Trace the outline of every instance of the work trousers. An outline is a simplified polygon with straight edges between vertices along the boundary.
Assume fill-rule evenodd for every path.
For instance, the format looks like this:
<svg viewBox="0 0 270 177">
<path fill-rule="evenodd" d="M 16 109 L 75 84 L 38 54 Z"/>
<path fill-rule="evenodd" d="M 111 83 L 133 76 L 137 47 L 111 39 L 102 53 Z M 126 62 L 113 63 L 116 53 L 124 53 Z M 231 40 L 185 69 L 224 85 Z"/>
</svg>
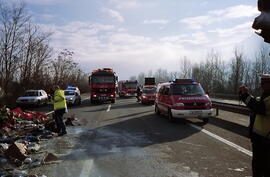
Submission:
<svg viewBox="0 0 270 177">
<path fill-rule="evenodd" d="M 63 116 L 66 111 L 66 110 L 64 107 L 63 109 L 59 109 L 54 111 L 54 117 L 56 125 L 57 131 L 57 133 L 67 133 L 66 130 L 66 126 L 63 120 Z"/>
<path fill-rule="evenodd" d="M 252 142 L 253 154 L 252 163 L 253 177 L 270 177 L 270 139 L 267 140 L 263 137 L 259 135 L 255 134 L 255 136 L 253 133 L 252 138 Z"/>
</svg>

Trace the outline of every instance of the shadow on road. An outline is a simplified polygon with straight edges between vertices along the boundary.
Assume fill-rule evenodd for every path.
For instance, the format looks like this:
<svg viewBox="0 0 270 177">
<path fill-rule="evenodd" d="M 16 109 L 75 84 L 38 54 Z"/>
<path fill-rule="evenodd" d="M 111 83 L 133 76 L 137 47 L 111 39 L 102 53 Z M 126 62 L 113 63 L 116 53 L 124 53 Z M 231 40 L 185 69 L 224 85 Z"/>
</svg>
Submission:
<svg viewBox="0 0 270 177">
<path fill-rule="evenodd" d="M 130 119 L 100 127 L 95 129 L 82 132 L 78 137 L 78 141 L 73 149 L 83 149 L 83 155 L 79 158 L 83 158 L 87 159 L 95 157 L 95 158 L 114 153 L 118 153 L 127 151 L 132 148 L 137 148 L 144 147 L 156 144 L 159 144 L 177 141 L 184 139 L 199 131 L 195 129 L 187 126 L 185 122 L 179 121 L 173 124 L 166 119 L 162 116 L 158 116 L 154 114 L 147 114 L 149 115 L 138 116 Z M 64 161 L 65 160 L 71 160 L 76 159 L 76 152 L 74 152 L 62 157 Z M 136 116 L 136 114 L 132 114 L 124 116 L 127 117 Z M 116 118 L 123 118 L 122 116 Z"/>
<path fill-rule="evenodd" d="M 226 120 L 213 117 L 211 118 L 210 119 L 209 123 L 222 128 L 237 134 L 248 138 L 248 127 L 238 124 L 233 122 L 227 121 Z"/>
</svg>

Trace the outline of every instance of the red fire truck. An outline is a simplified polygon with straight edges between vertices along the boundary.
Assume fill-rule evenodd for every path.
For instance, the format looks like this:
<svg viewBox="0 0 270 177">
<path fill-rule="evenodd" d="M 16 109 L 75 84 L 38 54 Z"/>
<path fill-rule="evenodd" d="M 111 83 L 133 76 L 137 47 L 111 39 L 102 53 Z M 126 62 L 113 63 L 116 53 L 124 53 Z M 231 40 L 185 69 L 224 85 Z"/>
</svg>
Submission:
<svg viewBox="0 0 270 177">
<path fill-rule="evenodd" d="M 138 82 L 136 81 L 126 80 L 124 81 L 119 81 L 118 84 L 118 91 L 119 97 L 125 97 L 136 96 L 136 91 L 138 84 Z"/>
<path fill-rule="evenodd" d="M 91 103 L 101 102 L 110 101 L 113 103 L 115 103 L 116 95 L 116 89 L 117 77 L 115 73 L 112 69 L 108 68 L 102 68 L 104 69 L 99 69 L 92 71 L 91 75 L 89 76 L 90 94 L 90 99 Z"/>
<path fill-rule="evenodd" d="M 156 88 L 155 78 L 149 77 L 147 78 L 145 78 L 145 84 L 142 89 L 142 95 L 141 93 L 140 99 L 142 104 L 149 103 L 154 103 L 155 100 Z"/>
</svg>

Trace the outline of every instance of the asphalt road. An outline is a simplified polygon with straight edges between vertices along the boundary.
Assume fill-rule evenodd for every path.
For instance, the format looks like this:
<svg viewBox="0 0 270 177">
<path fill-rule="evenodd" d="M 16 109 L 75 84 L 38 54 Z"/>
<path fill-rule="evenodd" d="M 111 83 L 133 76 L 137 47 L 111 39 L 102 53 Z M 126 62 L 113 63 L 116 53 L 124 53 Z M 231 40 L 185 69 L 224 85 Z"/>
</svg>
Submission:
<svg viewBox="0 0 270 177">
<path fill-rule="evenodd" d="M 142 105 L 136 102 L 135 98 L 118 99 L 115 104 L 107 103 L 99 105 L 91 105 L 88 99 L 83 101 L 82 105 L 70 107 L 66 117 L 73 115 L 83 124 L 79 126 L 68 127 L 68 134 L 64 136 L 52 139 L 43 144 L 43 150 L 54 153 L 60 157 L 61 162 L 43 166 L 32 169 L 32 173 L 37 172 L 45 175 L 49 177 L 236 177 L 244 177 L 251 176 L 251 146 L 247 134 L 247 127 L 249 120 L 247 116 L 221 111 L 219 117 L 212 117 L 206 125 L 199 119 L 180 120 L 175 123 L 170 123 L 165 116 L 159 116 L 154 113 L 154 107 L 151 105 Z M 52 108 L 45 107 L 37 109 L 44 112 L 49 112 Z"/>
</svg>

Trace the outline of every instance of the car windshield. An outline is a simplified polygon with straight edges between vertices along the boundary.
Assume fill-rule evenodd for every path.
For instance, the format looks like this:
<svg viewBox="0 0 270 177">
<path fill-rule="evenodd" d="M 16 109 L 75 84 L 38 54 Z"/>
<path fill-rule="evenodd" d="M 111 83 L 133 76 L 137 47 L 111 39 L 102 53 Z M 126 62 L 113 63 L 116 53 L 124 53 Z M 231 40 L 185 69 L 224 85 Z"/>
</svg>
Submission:
<svg viewBox="0 0 270 177">
<path fill-rule="evenodd" d="M 113 76 L 93 76 L 92 79 L 92 83 L 95 84 L 106 84 L 115 83 L 115 77 Z"/>
<path fill-rule="evenodd" d="M 151 93 L 155 93 L 156 92 L 156 88 L 143 88 L 142 93 L 151 94 Z"/>
<path fill-rule="evenodd" d="M 29 92 L 25 92 L 23 96 L 28 97 L 34 96 L 38 96 L 38 92 L 36 91 L 27 91 Z"/>
<path fill-rule="evenodd" d="M 198 84 L 173 84 L 171 89 L 171 93 L 174 95 L 204 95 L 205 93 L 202 87 Z"/>
<path fill-rule="evenodd" d="M 132 89 L 136 89 L 137 87 L 137 83 L 126 83 L 125 86 L 125 88 Z"/>
<path fill-rule="evenodd" d="M 66 91 L 63 93 L 67 96 L 71 95 L 75 95 L 75 92 L 73 91 Z"/>
</svg>

